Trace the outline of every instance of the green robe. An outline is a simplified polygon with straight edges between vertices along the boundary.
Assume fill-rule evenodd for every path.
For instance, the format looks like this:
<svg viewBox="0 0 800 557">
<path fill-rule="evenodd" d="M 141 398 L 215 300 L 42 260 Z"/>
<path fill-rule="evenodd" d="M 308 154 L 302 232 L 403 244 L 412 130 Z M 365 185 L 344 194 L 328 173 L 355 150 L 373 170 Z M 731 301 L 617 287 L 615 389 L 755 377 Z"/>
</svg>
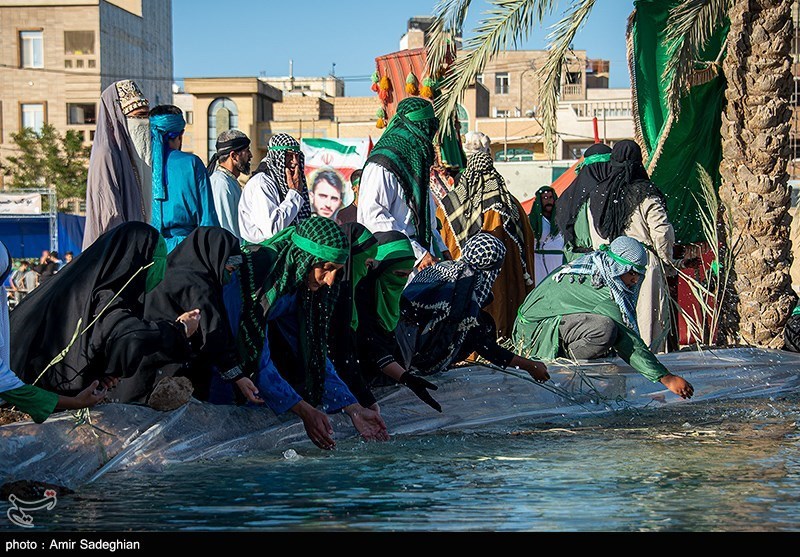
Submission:
<svg viewBox="0 0 800 557">
<path fill-rule="evenodd" d="M 593 251 L 592 239 L 588 214 L 588 202 L 585 202 L 580 209 L 574 225 L 574 246 L 569 245 L 565 246 L 565 258 L 568 264 L 586 254 L 585 252 L 577 252 L 573 251 L 573 247 L 577 247 L 586 249 Z"/>
<path fill-rule="evenodd" d="M 525 354 L 546 361 L 553 361 L 559 354 L 559 328 L 562 316 L 581 313 L 591 313 L 609 317 L 618 324 L 618 335 L 614 348 L 619 356 L 634 369 L 653 382 L 657 382 L 669 372 L 646 346 L 639 336 L 625 325 L 619 307 L 613 299 L 608 287 L 594 288 L 589 277 L 581 284 L 577 279 L 572 283 L 568 275 L 558 282 L 549 277 L 529 294 L 519 310 L 513 332 L 514 346 Z"/>
</svg>

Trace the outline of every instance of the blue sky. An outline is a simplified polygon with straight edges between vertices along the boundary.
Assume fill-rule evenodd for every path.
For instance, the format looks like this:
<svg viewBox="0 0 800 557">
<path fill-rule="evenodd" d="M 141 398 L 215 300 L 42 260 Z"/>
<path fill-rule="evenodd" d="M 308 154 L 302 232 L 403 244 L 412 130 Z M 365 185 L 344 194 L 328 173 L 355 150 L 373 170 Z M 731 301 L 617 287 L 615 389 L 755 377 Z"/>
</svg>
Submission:
<svg viewBox="0 0 800 557">
<path fill-rule="evenodd" d="M 374 71 L 374 57 L 399 50 L 399 41 L 406 29 L 409 16 L 432 14 L 436 0 L 397 0 L 393 2 L 382 0 L 296 0 L 287 2 L 275 0 L 173 0 L 174 73 L 176 78 L 216 76 L 257 76 L 261 71 L 269 75 L 288 75 L 289 59 L 294 61 L 295 76 L 311 76 L 328 75 L 334 62 L 336 75 L 345 78 L 347 96 L 371 96 L 369 79 L 360 81 L 348 78 L 368 76 Z M 588 23 L 579 33 L 574 42 L 575 49 L 585 49 L 590 57 L 611 60 L 611 87 L 629 87 L 629 78 L 625 58 L 625 31 L 627 18 L 633 6 L 633 0 L 598 0 Z M 530 38 L 519 47 L 530 49 L 545 48 L 548 28 L 569 4 L 569 0 L 560 0 L 558 12 L 545 22 L 545 27 L 535 29 Z M 476 0 L 464 29 L 467 38 L 487 5 L 485 1 Z"/>
</svg>

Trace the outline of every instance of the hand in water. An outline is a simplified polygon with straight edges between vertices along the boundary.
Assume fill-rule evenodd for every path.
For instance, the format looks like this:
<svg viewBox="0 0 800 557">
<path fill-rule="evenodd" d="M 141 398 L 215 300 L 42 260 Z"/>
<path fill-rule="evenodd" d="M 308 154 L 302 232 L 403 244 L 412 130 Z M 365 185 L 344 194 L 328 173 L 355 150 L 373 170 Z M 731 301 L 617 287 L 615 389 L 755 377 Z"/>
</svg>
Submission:
<svg viewBox="0 0 800 557">
<path fill-rule="evenodd" d="M 684 399 L 690 399 L 694 393 L 693 386 L 686 380 L 676 375 L 668 374 L 660 379 L 660 382 L 670 390 L 670 391 Z"/>
<path fill-rule="evenodd" d="M 177 321 L 183 323 L 186 329 L 186 336 L 188 338 L 195 334 L 199 327 L 200 317 L 200 309 L 195 309 L 180 315 L 177 319 Z"/>
<path fill-rule="evenodd" d="M 366 441 L 388 441 L 390 437 L 385 423 L 378 412 L 361 406 L 357 403 L 344 408 L 350 417 L 354 426 Z"/>
<path fill-rule="evenodd" d="M 313 407 L 304 401 L 301 401 L 291 408 L 303 421 L 304 427 L 308 436 L 317 447 L 326 450 L 332 450 L 336 445 L 332 437 L 334 433 L 327 416 L 322 412 Z"/>
<path fill-rule="evenodd" d="M 418 398 L 437 411 L 441 413 L 442 409 L 439 403 L 429 394 L 428 390 L 438 390 L 438 386 L 431 383 L 424 379 L 407 371 L 400 377 L 399 382 L 409 388 Z"/>
</svg>

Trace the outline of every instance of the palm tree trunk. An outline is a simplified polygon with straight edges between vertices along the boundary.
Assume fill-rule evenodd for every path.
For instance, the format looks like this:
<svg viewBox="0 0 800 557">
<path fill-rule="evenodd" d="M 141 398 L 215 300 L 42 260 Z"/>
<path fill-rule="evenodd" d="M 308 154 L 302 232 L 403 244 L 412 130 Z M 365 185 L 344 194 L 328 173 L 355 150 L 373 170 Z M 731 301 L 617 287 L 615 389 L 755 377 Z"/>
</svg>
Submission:
<svg viewBox="0 0 800 557">
<path fill-rule="evenodd" d="M 789 105 L 793 82 L 790 51 L 793 28 L 790 0 L 736 0 L 731 10 L 727 54 L 722 68 L 727 80 L 727 104 L 722 120 L 722 152 L 720 197 L 731 211 L 735 237 L 731 239 L 734 250 L 732 311 L 738 315 L 738 340 L 747 344 L 776 347 L 781 347 L 783 328 L 796 302 L 796 296 L 792 289 L 790 270 L 792 259 L 790 236 L 790 190 L 787 185 L 787 163 L 790 157 L 789 141 L 791 112 Z"/>
</svg>

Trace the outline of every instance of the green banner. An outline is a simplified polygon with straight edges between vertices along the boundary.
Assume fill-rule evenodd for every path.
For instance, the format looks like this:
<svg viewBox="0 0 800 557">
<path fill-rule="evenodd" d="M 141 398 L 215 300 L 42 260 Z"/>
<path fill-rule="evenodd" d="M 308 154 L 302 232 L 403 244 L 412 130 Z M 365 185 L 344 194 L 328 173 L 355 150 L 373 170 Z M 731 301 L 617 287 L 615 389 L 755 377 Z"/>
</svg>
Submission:
<svg viewBox="0 0 800 557">
<path fill-rule="evenodd" d="M 708 173 L 718 190 L 720 182 L 719 166 L 721 159 L 721 117 L 724 100 L 725 84 L 718 58 L 728 30 L 727 26 L 714 34 L 701 54 L 701 60 L 696 64 L 692 87 L 683 94 L 679 116 L 674 118 L 667 101 L 668 82 L 662 78 L 669 57 L 676 44 L 666 42 L 666 30 L 670 10 L 679 4 L 681 0 L 636 0 L 628 31 L 628 55 L 633 88 L 634 118 L 638 141 L 645 151 L 646 165 L 652 179 L 667 197 L 667 210 L 675 230 L 677 243 L 690 243 L 704 240 L 698 213 L 698 199 L 702 199 L 702 190 L 696 165 L 700 164 Z"/>
</svg>

